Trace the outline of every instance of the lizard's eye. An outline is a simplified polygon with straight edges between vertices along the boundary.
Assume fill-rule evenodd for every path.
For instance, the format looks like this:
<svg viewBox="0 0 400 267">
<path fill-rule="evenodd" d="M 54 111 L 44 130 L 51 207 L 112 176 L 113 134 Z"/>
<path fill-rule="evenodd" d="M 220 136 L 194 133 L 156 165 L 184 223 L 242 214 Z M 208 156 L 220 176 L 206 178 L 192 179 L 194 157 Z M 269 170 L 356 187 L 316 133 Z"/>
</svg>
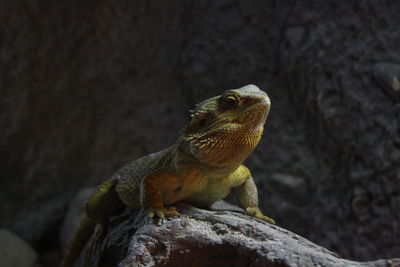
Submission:
<svg viewBox="0 0 400 267">
<path fill-rule="evenodd" d="M 235 95 L 228 95 L 225 99 L 226 104 L 231 107 L 234 107 L 240 105 L 240 101 L 238 97 Z"/>
</svg>

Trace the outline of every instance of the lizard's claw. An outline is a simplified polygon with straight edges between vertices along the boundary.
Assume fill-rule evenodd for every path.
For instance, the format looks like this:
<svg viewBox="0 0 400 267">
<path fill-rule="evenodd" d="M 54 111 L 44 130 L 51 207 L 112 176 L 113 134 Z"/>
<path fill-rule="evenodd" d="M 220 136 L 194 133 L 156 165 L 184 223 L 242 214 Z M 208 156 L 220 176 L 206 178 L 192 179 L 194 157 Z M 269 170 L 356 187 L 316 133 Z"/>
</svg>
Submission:
<svg viewBox="0 0 400 267">
<path fill-rule="evenodd" d="M 147 212 L 148 217 L 152 218 L 155 217 L 162 219 L 166 217 L 179 217 L 180 215 L 178 211 L 176 211 L 176 208 L 171 206 L 172 207 L 158 207 L 150 208 L 146 209 L 146 214 Z"/>
<path fill-rule="evenodd" d="M 246 208 L 245 214 L 249 215 L 250 216 L 255 217 L 262 220 L 267 222 L 271 224 L 276 224 L 274 220 L 273 219 L 268 217 L 264 215 L 263 214 L 259 208 L 255 207 L 248 207 L 250 208 Z"/>
</svg>

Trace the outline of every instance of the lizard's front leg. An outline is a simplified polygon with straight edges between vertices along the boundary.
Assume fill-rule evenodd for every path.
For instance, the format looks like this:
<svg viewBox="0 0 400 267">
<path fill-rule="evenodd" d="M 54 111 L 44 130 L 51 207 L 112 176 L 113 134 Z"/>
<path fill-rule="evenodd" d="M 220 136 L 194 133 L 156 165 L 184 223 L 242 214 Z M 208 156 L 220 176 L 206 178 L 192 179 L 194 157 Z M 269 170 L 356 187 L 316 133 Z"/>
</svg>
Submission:
<svg viewBox="0 0 400 267">
<path fill-rule="evenodd" d="M 244 208 L 246 214 L 260 219 L 272 224 L 275 224 L 275 221 L 271 218 L 268 217 L 264 215 L 258 207 L 258 195 L 257 188 L 254 182 L 252 177 L 249 177 L 243 184 L 237 187 L 238 192 L 241 206 Z"/>
<path fill-rule="evenodd" d="M 175 173 L 170 170 L 160 170 L 149 175 L 142 180 L 141 187 L 140 196 L 141 204 L 144 209 L 149 217 L 152 218 L 156 216 L 162 219 L 165 217 L 179 216 L 179 213 L 177 212 L 175 207 L 164 207 L 164 202 L 161 196 L 163 192 L 172 191 L 179 188 L 179 180 Z"/>
</svg>

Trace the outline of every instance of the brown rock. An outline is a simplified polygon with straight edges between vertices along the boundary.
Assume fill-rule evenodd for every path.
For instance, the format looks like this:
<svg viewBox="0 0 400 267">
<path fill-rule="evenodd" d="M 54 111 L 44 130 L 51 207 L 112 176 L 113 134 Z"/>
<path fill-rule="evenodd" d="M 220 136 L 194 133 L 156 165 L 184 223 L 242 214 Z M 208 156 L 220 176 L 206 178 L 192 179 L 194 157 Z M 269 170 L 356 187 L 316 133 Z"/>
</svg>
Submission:
<svg viewBox="0 0 400 267">
<path fill-rule="evenodd" d="M 361 263 L 340 258 L 337 254 L 315 244 L 304 238 L 278 226 L 269 224 L 242 214 L 230 211 L 210 211 L 196 208 L 183 204 L 179 204 L 178 209 L 181 213 L 181 218 L 167 218 L 161 226 L 148 222 L 142 211 L 132 213 L 129 209 L 112 220 L 108 233 L 102 243 L 92 264 L 96 266 L 114 266 L 124 267 L 151 266 L 290 266 L 400 266 L 400 259 L 383 260 Z"/>
</svg>

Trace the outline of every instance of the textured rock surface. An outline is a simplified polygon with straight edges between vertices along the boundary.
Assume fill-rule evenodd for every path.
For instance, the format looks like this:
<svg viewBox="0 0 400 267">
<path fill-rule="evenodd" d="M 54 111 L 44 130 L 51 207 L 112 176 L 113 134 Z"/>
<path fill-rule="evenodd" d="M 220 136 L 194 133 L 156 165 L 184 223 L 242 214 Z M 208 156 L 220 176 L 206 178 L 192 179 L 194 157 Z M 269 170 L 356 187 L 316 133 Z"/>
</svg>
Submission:
<svg viewBox="0 0 400 267">
<path fill-rule="evenodd" d="M 85 202 L 96 189 L 96 187 L 88 187 L 80 190 L 75 196 L 72 200 L 68 208 L 68 210 L 65 216 L 60 229 L 60 243 L 62 250 L 68 247 L 72 238 L 74 232 L 78 227 L 85 214 L 84 208 L 85 206 Z"/>
<path fill-rule="evenodd" d="M 193 208 L 189 206 L 181 204 L 178 209 L 182 214 L 181 218 L 167 219 L 162 226 L 147 223 L 147 219 L 142 212 L 133 212 L 129 210 L 120 216 L 115 217 L 110 227 L 110 231 L 101 245 L 101 252 L 97 255 L 98 266 L 136 267 L 143 266 L 238 266 L 322 266 L 326 267 L 335 266 L 361 266 L 400 266 L 400 259 L 395 259 L 361 263 L 342 259 L 337 255 L 291 232 L 239 213 L 227 211 L 220 211 L 216 212 Z"/>
<path fill-rule="evenodd" d="M 19 237 L 12 233 L 4 229 L 0 229 L 0 266 L 9 267 L 41 267 L 40 263 L 39 265 L 38 255 L 31 246 Z"/>
<path fill-rule="evenodd" d="M 58 242 L 54 239 L 69 202 L 79 187 L 100 183 L 127 161 L 163 148 L 174 141 L 188 116 L 187 110 L 200 100 L 249 83 L 267 89 L 273 103 L 264 138 L 258 149 L 248 161 L 260 190 L 263 209 L 283 226 L 347 258 L 365 260 L 400 256 L 400 104 L 398 85 L 399 76 L 400 6 L 396 1 L 355 0 L 351 1 L 238 1 L 226 0 L 180 1 L 65 1 L 0 0 L 0 174 L 1 186 L 0 203 L 8 203 L 0 207 L 0 226 L 14 231 L 37 246 L 39 251 L 53 249 Z M 285 181 L 267 178 L 285 175 Z M 285 188 L 297 193 L 290 195 Z"/>
</svg>

